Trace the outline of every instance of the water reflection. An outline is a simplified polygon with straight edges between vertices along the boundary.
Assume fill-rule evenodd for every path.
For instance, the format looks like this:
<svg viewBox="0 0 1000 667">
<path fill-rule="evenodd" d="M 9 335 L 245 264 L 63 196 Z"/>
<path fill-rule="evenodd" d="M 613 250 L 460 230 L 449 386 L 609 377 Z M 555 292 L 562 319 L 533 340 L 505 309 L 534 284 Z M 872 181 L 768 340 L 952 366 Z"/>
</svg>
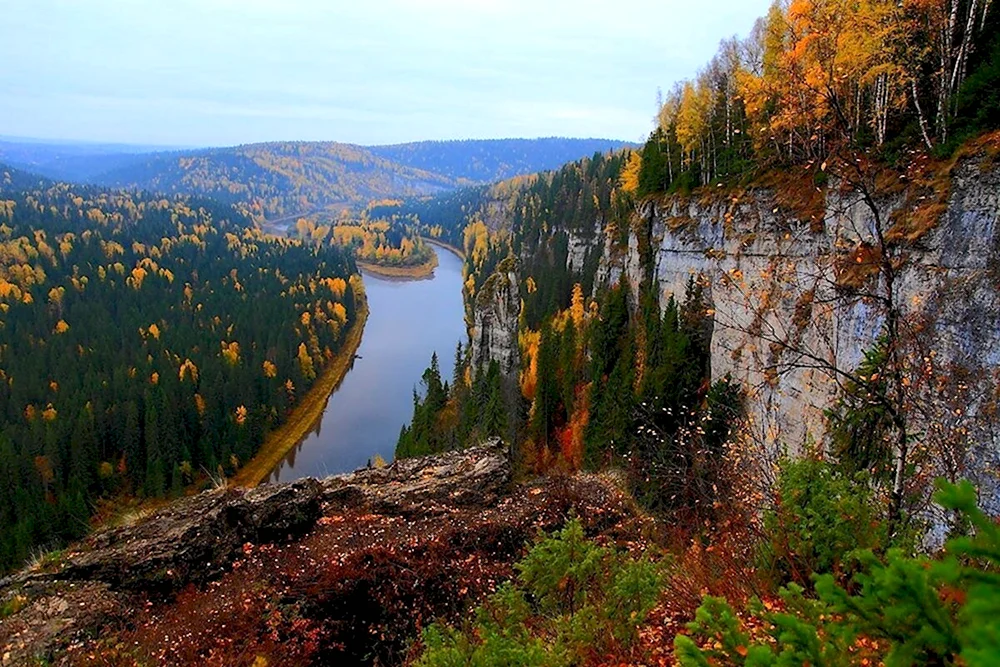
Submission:
<svg viewBox="0 0 1000 667">
<path fill-rule="evenodd" d="M 413 392 L 433 352 L 437 352 L 443 375 L 448 377 L 457 343 L 466 339 L 462 298 L 461 260 L 450 252 L 436 248 L 439 260 L 433 279 L 416 281 L 383 279 L 366 273 L 365 282 L 370 311 L 362 342 L 352 367 L 339 388 L 329 397 L 322 416 L 270 476 L 270 481 L 289 481 L 308 476 L 322 477 L 359 468 L 377 454 L 390 461 L 400 430 L 412 417 Z"/>
</svg>

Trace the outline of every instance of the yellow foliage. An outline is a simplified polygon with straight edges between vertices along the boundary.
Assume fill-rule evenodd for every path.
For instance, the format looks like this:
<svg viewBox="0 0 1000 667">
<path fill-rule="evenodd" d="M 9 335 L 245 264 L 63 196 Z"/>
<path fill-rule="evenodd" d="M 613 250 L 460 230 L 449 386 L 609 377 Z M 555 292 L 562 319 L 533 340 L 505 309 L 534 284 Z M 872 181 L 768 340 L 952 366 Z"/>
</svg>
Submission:
<svg viewBox="0 0 1000 667">
<path fill-rule="evenodd" d="M 308 380 L 313 380 L 316 376 L 313 361 L 309 354 L 308 350 L 305 343 L 300 343 L 298 350 L 297 357 L 302 375 Z"/>
<path fill-rule="evenodd" d="M 196 383 L 198 380 L 198 367 L 189 359 L 185 359 L 185 362 L 180 365 L 179 372 L 179 379 L 182 381 L 187 378 Z"/>
<path fill-rule="evenodd" d="M 229 343 L 223 342 L 221 344 L 221 353 L 225 361 L 231 366 L 235 366 L 239 363 L 240 357 L 240 347 L 238 342 L 234 341 Z"/>
<path fill-rule="evenodd" d="M 570 313 L 575 326 L 578 332 L 583 324 L 585 313 L 584 300 L 582 286 L 580 283 L 576 283 L 573 288 L 572 292 Z"/>
<path fill-rule="evenodd" d="M 65 333 L 70 328 L 68 324 L 65 320 L 61 319 L 55 324 L 54 333 L 59 334 Z"/>
<path fill-rule="evenodd" d="M 277 374 L 277 368 L 275 364 L 268 360 L 265 360 L 262 365 L 265 377 L 271 378 L 275 378 Z"/>
<path fill-rule="evenodd" d="M 541 333 L 537 331 L 526 330 L 519 334 L 519 344 L 523 354 L 523 358 L 530 358 L 528 368 L 523 371 L 521 375 L 521 386 L 522 394 L 529 400 L 533 400 L 535 395 L 537 384 L 538 349 L 540 344 Z"/>
<path fill-rule="evenodd" d="M 333 316 L 342 324 L 346 324 L 347 320 L 347 316 L 346 309 L 341 303 L 335 303 L 333 307 Z"/>
<path fill-rule="evenodd" d="M 641 168 L 641 154 L 637 151 L 632 151 L 624 168 L 620 180 L 622 190 L 633 195 L 637 193 L 639 185 L 639 175 Z"/>
</svg>

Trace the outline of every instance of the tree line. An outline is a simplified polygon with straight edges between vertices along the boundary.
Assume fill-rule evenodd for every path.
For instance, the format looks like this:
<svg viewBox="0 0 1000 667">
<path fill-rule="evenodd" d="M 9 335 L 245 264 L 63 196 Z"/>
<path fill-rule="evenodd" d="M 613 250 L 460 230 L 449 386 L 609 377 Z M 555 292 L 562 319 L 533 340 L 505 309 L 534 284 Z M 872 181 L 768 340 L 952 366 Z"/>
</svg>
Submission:
<svg viewBox="0 0 1000 667">
<path fill-rule="evenodd" d="M 684 192 L 703 184 L 736 183 L 768 170 L 793 165 L 808 165 L 819 175 L 833 154 L 846 145 L 891 162 L 906 157 L 913 146 L 947 155 L 966 139 L 1000 125 L 1000 21 L 988 0 L 776 0 L 765 17 L 758 20 L 747 38 L 723 40 L 717 54 L 694 79 L 677 83 L 661 102 L 655 130 L 642 150 L 633 154 L 629 167 L 629 187 L 641 196 L 667 191 Z"/>
</svg>

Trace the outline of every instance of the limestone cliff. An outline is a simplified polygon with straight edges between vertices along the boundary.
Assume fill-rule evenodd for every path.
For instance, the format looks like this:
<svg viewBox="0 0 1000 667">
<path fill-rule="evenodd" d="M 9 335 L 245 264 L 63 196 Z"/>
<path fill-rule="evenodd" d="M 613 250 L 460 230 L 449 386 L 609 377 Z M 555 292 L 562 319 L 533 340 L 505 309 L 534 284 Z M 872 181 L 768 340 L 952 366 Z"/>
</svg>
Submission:
<svg viewBox="0 0 1000 667">
<path fill-rule="evenodd" d="M 649 243 L 654 276 L 663 294 L 683 298 L 690 277 L 702 282 L 716 319 L 711 344 L 712 375 L 717 378 L 729 375 L 742 381 L 749 391 L 754 436 L 774 456 L 785 446 L 794 451 L 810 440 L 823 441 L 824 413 L 839 390 L 837 379 L 819 368 L 827 365 L 854 370 L 881 331 L 884 317 L 876 298 L 879 276 L 866 273 L 862 259 L 874 227 L 875 213 L 849 188 L 830 187 L 810 221 L 788 207 L 782 194 L 762 187 L 739 194 L 698 199 L 674 197 L 644 203 L 624 250 L 606 243 L 599 277 L 609 283 L 623 275 L 637 288 L 646 266 L 639 248 Z M 919 234 L 905 226 L 910 218 L 927 213 L 928 204 L 906 187 L 887 187 L 876 203 L 881 221 L 893 221 L 901 250 L 895 292 L 905 322 L 922 348 L 910 351 L 923 358 L 935 379 L 913 391 L 933 392 L 941 411 L 926 415 L 916 431 L 947 428 L 965 433 L 973 446 L 960 460 L 940 461 L 944 473 L 988 476 L 1000 444 L 993 422 L 1000 362 L 1000 168 L 983 156 L 961 160 L 951 170 L 951 181 L 934 212 L 937 222 Z"/>
<path fill-rule="evenodd" d="M 520 362 L 520 353 L 518 345 L 518 318 L 520 307 L 519 279 L 516 262 L 509 258 L 499 264 L 494 274 L 487 279 L 477 294 L 470 333 L 472 344 L 472 367 L 477 370 L 482 369 L 492 361 L 497 361 L 504 376 L 509 376 L 518 370 Z"/>
<path fill-rule="evenodd" d="M 1000 170 L 993 149 L 986 140 L 949 165 L 919 160 L 902 172 L 879 173 L 870 203 L 861 198 L 857 187 L 845 182 L 815 183 L 811 177 L 773 176 L 773 184 L 646 200 L 637 208 L 626 238 L 599 212 L 591 227 L 583 220 L 548 220 L 548 233 L 568 236 L 567 267 L 576 276 L 595 253 L 601 255 L 593 289 L 627 278 L 634 291 L 648 275 L 657 282 L 661 295 L 682 299 L 690 279 L 700 281 L 715 321 L 711 341 L 711 371 L 715 379 L 729 375 L 745 384 L 751 416 L 749 436 L 767 459 L 825 439 L 825 413 L 842 389 L 834 368 L 853 372 L 883 330 L 885 306 L 879 299 L 886 291 L 874 242 L 876 227 L 889 234 L 895 280 L 891 291 L 906 330 L 912 394 L 927 399 L 908 428 L 925 442 L 963 439 L 962 446 L 920 453 L 927 473 L 975 477 L 990 490 L 1000 442 L 995 423 L 1000 368 Z M 474 361 L 497 359 L 507 368 L 516 367 L 517 282 L 527 280 L 506 267 L 477 298 L 473 335 Z"/>
</svg>

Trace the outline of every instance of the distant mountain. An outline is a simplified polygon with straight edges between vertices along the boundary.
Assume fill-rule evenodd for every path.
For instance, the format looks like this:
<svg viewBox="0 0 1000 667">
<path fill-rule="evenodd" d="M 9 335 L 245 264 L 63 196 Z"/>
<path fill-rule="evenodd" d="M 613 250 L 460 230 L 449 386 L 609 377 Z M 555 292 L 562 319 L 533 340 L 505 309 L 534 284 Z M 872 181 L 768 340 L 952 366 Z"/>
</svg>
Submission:
<svg viewBox="0 0 1000 667">
<path fill-rule="evenodd" d="M 135 162 L 140 155 L 163 150 L 163 147 L 79 142 L 65 142 L 8 137 L 0 137 L 0 161 L 13 167 L 41 175 L 56 181 L 89 182 L 99 174 Z"/>
<path fill-rule="evenodd" d="M 517 139 L 428 142 L 368 147 L 330 142 L 276 142 L 218 148 L 147 152 L 140 146 L 60 143 L 24 140 L 6 140 L 0 136 L 0 162 L 59 181 L 69 181 L 163 193 L 205 196 L 234 206 L 259 222 L 365 205 L 372 200 L 437 195 L 468 185 L 492 183 L 518 175 L 558 168 L 565 163 L 625 146 L 624 142 L 602 139 Z"/>
<path fill-rule="evenodd" d="M 552 137 L 536 139 L 517 139 L 433 141 L 370 147 L 371 152 L 403 165 L 435 172 L 454 179 L 474 184 L 490 183 L 521 175 L 556 169 L 569 162 L 629 146 L 628 142 L 606 139 L 580 139 Z"/>
<path fill-rule="evenodd" d="M 47 187 L 52 183 L 47 178 L 31 172 L 9 165 L 0 163 L 0 193 L 23 191 L 35 188 Z"/>
</svg>

